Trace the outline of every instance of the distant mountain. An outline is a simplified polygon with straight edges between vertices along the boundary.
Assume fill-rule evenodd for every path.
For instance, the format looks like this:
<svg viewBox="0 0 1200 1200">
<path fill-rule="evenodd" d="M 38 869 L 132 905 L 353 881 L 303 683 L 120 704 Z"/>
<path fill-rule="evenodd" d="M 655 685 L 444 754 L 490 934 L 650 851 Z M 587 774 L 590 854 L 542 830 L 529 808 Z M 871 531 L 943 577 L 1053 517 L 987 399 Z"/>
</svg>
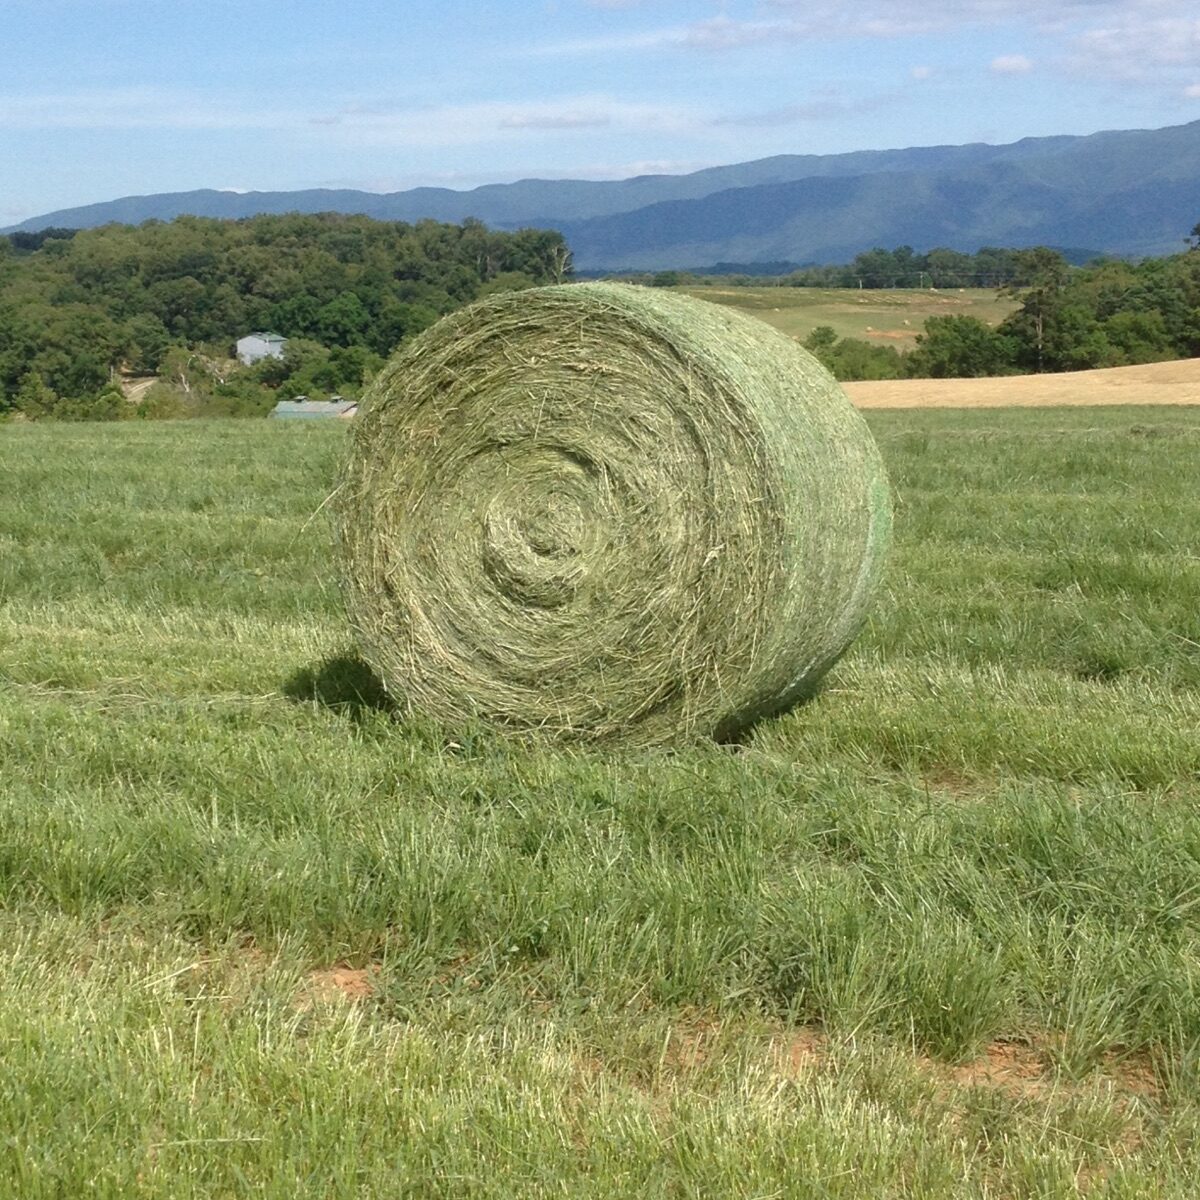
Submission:
<svg viewBox="0 0 1200 1200">
<path fill-rule="evenodd" d="M 1004 145 L 934 146 L 822 156 L 786 155 L 677 175 L 648 175 L 620 181 L 528 180 L 461 191 L 426 187 L 386 195 L 343 190 L 235 193 L 207 190 L 124 198 L 32 218 L 4 232 L 172 219 L 183 214 L 236 219 L 262 213 L 338 211 L 407 222 L 426 218 L 458 222 L 472 216 L 504 230 L 530 225 L 562 229 L 581 269 L 659 269 L 725 262 L 842 262 L 873 246 L 948 247 L 972 252 L 983 245 L 1016 246 L 1038 244 L 1088 246 L 1111 254 L 1142 255 L 1174 252 L 1200 217 L 1200 121 L 1168 128 L 1027 139 Z"/>
</svg>

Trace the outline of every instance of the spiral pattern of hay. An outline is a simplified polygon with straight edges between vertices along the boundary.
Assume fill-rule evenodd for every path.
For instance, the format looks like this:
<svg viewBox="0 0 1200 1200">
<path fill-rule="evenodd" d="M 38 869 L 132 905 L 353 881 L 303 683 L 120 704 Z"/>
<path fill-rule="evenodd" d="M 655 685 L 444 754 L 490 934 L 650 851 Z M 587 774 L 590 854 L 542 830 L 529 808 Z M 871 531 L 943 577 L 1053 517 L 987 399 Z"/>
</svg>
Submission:
<svg viewBox="0 0 1200 1200">
<path fill-rule="evenodd" d="M 871 434 L 828 373 L 794 342 L 760 322 L 708 303 L 650 289 L 600 283 L 551 287 L 493 297 L 446 318 L 397 354 L 367 392 L 335 503 L 347 605 L 364 656 L 401 703 L 447 722 L 476 717 L 514 730 L 543 730 L 578 740 L 654 744 L 697 735 L 728 736 L 805 695 L 856 634 L 876 582 L 891 520 L 886 478 Z"/>
</svg>

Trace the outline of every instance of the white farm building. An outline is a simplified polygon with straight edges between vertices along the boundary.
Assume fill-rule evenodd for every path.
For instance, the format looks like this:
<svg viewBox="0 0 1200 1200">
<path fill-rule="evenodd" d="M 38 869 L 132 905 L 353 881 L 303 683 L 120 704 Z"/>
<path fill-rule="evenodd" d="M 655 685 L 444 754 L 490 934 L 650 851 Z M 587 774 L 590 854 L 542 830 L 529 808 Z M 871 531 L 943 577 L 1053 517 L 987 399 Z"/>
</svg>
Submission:
<svg viewBox="0 0 1200 1200">
<path fill-rule="evenodd" d="M 269 332 L 256 332 L 245 335 L 236 341 L 236 356 L 241 363 L 248 366 L 265 358 L 282 358 L 287 339 L 277 334 Z"/>
</svg>

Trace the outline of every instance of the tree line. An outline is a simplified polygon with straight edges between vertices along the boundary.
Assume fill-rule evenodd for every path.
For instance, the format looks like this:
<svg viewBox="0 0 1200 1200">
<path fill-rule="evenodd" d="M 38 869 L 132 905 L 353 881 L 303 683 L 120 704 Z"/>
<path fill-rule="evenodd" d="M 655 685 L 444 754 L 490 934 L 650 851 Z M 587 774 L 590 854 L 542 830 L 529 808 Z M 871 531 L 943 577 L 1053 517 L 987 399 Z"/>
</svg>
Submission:
<svg viewBox="0 0 1200 1200">
<path fill-rule="evenodd" d="M 713 274 L 671 270 L 627 276 L 632 280 L 656 286 L 701 286 L 705 284 L 797 287 L 884 289 L 907 288 L 996 288 L 1026 282 L 1020 250 L 985 246 L 973 254 L 938 247 L 922 254 L 905 245 L 891 250 L 880 247 L 861 252 L 849 264 L 790 267 L 786 264 L 763 264 L 766 270 L 718 267 Z M 1078 255 L 1067 254 L 1066 259 L 1074 262 Z"/>
<path fill-rule="evenodd" d="M 492 291 L 534 286 L 570 278 L 570 254 L 560 234 L 547 230 L 494 231 L 471 219 L 461 224 L 383 222 L 360 216 L 287 214 L 230 221 L 190 217 L 81 231 L 53 230 L 0 237 L 0 414 L 21 412 L 30 417 L 109 417 L 130 411 L 119 384 L 121 376 L 160 376 L 139 407 L 145 416 L 202 413 L 256 414 L 268 411 L 280 394 L 355 395 L 396 346 L 448 312 Z M 246 369 L 231 360 L 235 339 L 254 330 L 271 330 L 289 339 L 283 361 L 269 359 Z"/>
<path fill-rule="evenodd" d="M 558 232 L 530 229 L 501 234 L 471 219 L 461 224 L 380 222 L 363 216 L 288 214 L 231 221 L 198 218 L 78 231 L 49 230 L 0 238 L 0 416 L 107 418 L 122 416 L 261 415 L 282 396 L 356 396 L 394 348 L 448 312 L 487 293 L 570 279 L 570 252 Z M 1076 266 L 1054 249 L 982 249 L 973 256 L 939 248 L 918 255 L 909 247 L 866 251 L 844 267 L 809 268 L 772 281 L 777 286 L 961 286 L 986 279 L 1015 300 L 1016 310 L 995 328 L 971 316 L 930 317 L 908 353 L 816 328 L 805 344 L 841 379 L 970 376 L 1083 369 L 1200 356 L 1200 224 L 1186 253 L 1134 263 L 1108 259 Z M 235 339 L 253 330 L 271 330 L 289 339 L 284 356 L 244 367 L 231 358 Z M 157 377 L 136 405 L 131 405 L 119 383 L 132 376 Z M 668 271 L 639 280 L 660 287 L 686 282 L 692 277 Z"/>
</svg>

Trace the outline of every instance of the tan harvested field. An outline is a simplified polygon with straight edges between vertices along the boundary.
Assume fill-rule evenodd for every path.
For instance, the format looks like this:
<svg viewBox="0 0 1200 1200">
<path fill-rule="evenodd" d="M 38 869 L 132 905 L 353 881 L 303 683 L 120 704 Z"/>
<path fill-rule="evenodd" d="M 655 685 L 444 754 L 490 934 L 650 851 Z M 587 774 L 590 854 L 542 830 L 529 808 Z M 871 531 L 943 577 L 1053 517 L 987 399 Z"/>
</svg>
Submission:
<svg viewBox="0 0 1200 1200">
<path fill-rule="evenodd" d="M 962 379 L 921 379 L 847 382 L 842 386 L 858 408 L 961 408 L 1129 405 L 1200 405 L 1200 358 L 1177 361 L 1058 374 Z"/>
</svg>

